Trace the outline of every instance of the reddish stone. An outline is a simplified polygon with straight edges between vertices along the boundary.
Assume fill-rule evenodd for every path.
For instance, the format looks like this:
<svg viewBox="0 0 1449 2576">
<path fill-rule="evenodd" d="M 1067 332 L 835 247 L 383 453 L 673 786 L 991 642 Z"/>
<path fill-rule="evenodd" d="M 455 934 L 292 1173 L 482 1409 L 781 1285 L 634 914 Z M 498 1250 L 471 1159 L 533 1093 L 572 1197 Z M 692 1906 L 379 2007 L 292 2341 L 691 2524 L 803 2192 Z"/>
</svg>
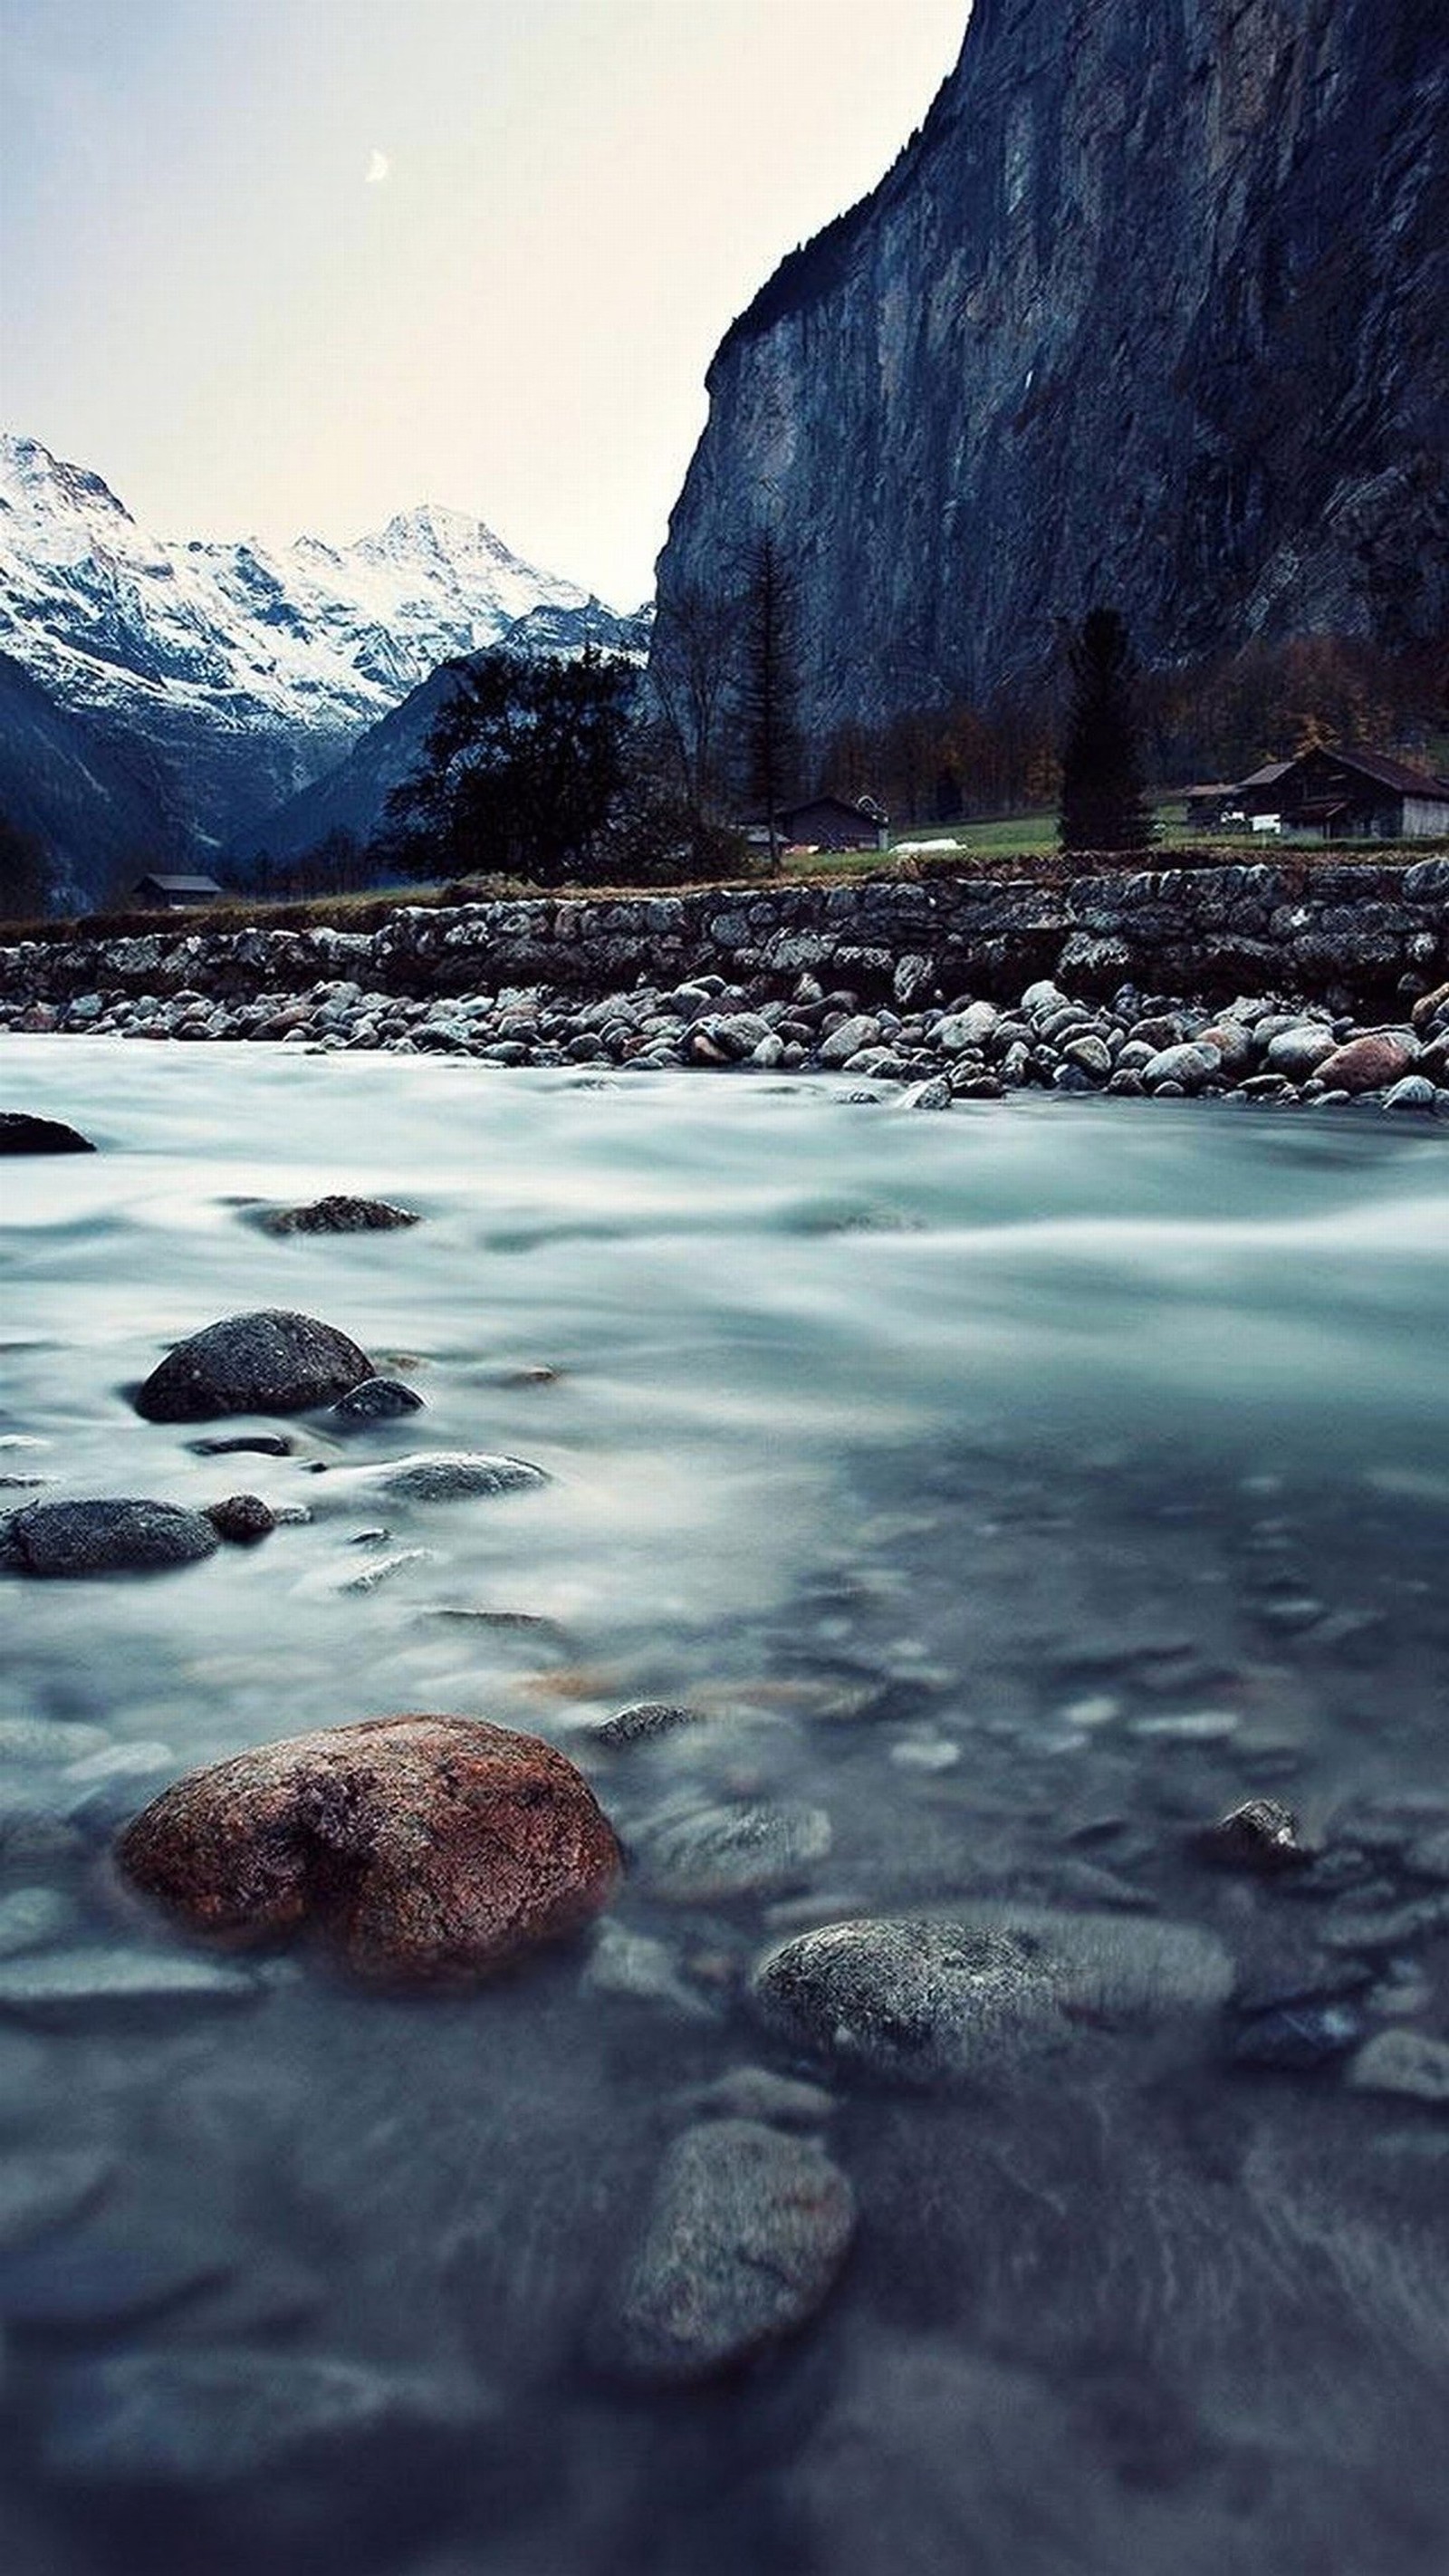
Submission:
<svg viewBox="0 0 1449 2576">
<path fill-rule="evenodd" d="M 622 1866 L 615 1837 L 585 1781 L 569 1761 L 543 1741 L 478 1720 L 409 1714 L 340 1726 L 257 1748 L 182 1778 L 144 1810 L 120 1837 L 118 1858 L 130 1877 L 195 1930 L 247 1947 L 318 1924 L 358 1975 L 373 1982 L 465 1984 L 487 1975 L 521 1951 L 581 1926 L 608 1901 Z"/>
<path fill-rule="evenodd" d="M 1417 1052 L 1411 1044 L 1387 1031 L 1365 1033 L 1343 1044 L 1316 1067 L 1315 1078 L 1322 1086 L 1357 1094 L 1390 1086 L 1411 1069 Z"/>
</svg>

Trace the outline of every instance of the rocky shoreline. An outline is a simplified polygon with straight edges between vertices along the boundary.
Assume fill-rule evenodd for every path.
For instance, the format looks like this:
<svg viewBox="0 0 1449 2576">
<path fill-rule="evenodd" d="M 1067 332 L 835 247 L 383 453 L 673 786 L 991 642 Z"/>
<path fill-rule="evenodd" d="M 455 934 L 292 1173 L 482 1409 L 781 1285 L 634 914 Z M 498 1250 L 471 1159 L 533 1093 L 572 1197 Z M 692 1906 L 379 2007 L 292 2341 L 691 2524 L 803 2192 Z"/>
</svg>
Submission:
<svg viewBox="0 0 1449 2576">
<path fill-rule="evenodd" d="M 0 1032 L 108 1034 L 133 1039 L 262 1041 L 322 1048 L 453 1054 L 504 1066 L 833 1072 L 900 1087 L 921 1107 L 1027 1089 L 1329 1103 L 1371 1095 L 1398 1109 L 1449 1113 L 1449 856 L 1403 867 L 1351 864 L 1202 867 L 1083 877 L 1068 885 L 939 878 L 615 899 L 399 907 L 376 929 L 222 929 L 20 944 L 0 951 Z"/>
<path fill-rule="evenodd" d="M 1074 998 L 1050 978 L 1029 984 L 1014 1007 L 963 994 L 941 1006 L 870 1006 L 853 987 L 824 991 L 816 977 L 804 973 L 787 999 L 772 999 L 708 973 L 665 991 L 649 987 L 585 1002 L 539 987 L 427 1001 L 369 991 L 351 979 L 324 979 L 302 993 L 269 992 L 245 1002 L 217 1002 L 190 988 L 165 998 L 89 991 L 61 1004 L 0 1005 L 0 1029 L 178 1041 L 269 1041 L 319 1051 L 357 1050 L 461 1056 L 499 1067 L 576 1067 L 623 1073 L 697 1068 L 764 1073 L 832 1072 L 872 1085 L 899 1086 L 906 1106 L 935 1110 L 1024 1090 L 1333 1107 L 1368 1098 L 1388 1110 L 1449 1118 L 1449 982 L 1420 995 L 1401 1022 L 1366 1025 L 1355 1012 L 1263 994 L 1238 996 L 1223 1007 L 1123 986 L 1105 1003 Z"/>
</svg>

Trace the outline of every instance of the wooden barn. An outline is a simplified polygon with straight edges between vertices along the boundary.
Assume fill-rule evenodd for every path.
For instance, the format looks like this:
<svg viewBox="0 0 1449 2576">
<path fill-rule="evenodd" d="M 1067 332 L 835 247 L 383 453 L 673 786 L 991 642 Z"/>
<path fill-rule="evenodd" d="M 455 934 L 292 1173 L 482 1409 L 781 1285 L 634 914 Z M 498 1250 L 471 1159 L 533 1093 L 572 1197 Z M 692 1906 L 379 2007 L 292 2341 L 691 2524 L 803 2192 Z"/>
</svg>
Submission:
<svg viewBox="0 0 1449 2576">
<path fill-rule="evenodd" d="M 1270 763 L 1240 783 L 1234 794 L 1237 811 L 1249 820 L 1275 814 L 1286 832 L 1315 833 L 1326 840 L 1449 838 L 1449 783 L 1379 752 L 1314 745 L 1286 763 Z"/>
<path fill-rule="evenodd" d="M 835 851 L 860 851 L 883 850 L 889 845 L 888 820 L 871 799 L 853 803 L 827 793 L 782 811 L 776 819 L 780 836 L 787 845 Z"/>
<path fill-rule="evenodd" d="M 137 880 L 131 891 L 131 901 L 138 908 L 147 910 L 196 907 L 225 900 L 225 889 L 210 876 L 150 873 Z"/>
</svg>

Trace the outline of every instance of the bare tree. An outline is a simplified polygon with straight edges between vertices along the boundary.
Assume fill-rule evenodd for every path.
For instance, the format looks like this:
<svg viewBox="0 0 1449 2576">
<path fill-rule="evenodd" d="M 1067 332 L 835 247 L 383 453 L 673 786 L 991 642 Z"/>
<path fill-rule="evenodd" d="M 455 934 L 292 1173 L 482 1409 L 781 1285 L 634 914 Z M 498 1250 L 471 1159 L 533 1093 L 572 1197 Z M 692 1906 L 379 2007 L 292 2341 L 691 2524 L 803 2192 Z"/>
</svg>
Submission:
<svg viewBox="0 0 1449 2576">
<path fill-rule="evenodd" d="M 649 683 L 677 769 L 681 792 L 697 826 L 715 819 L 723 781 L 723 743 L 738 652 L 742 605 L 737 592 L 688 581 L 661 598 L 649 666 Z"/>
</svg>

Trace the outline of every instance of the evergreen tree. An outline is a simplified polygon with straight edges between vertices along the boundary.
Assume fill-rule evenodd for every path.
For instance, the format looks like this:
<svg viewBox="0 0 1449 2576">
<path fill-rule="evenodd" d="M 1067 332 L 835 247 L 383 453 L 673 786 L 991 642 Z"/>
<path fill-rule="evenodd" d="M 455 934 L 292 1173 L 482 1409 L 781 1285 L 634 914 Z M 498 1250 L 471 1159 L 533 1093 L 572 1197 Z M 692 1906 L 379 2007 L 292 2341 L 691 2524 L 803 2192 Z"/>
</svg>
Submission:
<svg viewBox="0 0 1449 2576">
<path fill-rule="evenodd" d="M 766 530 L 757 539 L 750 559 L 744 597 L 742 710 L 747 792 L 761 807 L 768 831 L 771 871 L 780 866 L 779 809 L 796 783 L 800 753 L 796 714 L 798 679 L 796 652 L 797 599 L 795 582 L 773 535 Z"/>
<path fill-rule="evenodd" d="M 9 815 L 0 811 L 0 920 L 34 919 L 46 912 L 49 887 L 45 853 L 40 841 L 17 826 Z"/>
<path fill-rule="evenodd" d="M 1137 851 L 1150 846 L 1153 821 L 1145 797 L 1132 702 L 1134 662 L 1125 624 L 1117 610 L 1103 607 L 1092 609 L 1067 641 L 1073 688 L 1063 753 L 1058 838 L 1067 851 Z"/>
</svg>

